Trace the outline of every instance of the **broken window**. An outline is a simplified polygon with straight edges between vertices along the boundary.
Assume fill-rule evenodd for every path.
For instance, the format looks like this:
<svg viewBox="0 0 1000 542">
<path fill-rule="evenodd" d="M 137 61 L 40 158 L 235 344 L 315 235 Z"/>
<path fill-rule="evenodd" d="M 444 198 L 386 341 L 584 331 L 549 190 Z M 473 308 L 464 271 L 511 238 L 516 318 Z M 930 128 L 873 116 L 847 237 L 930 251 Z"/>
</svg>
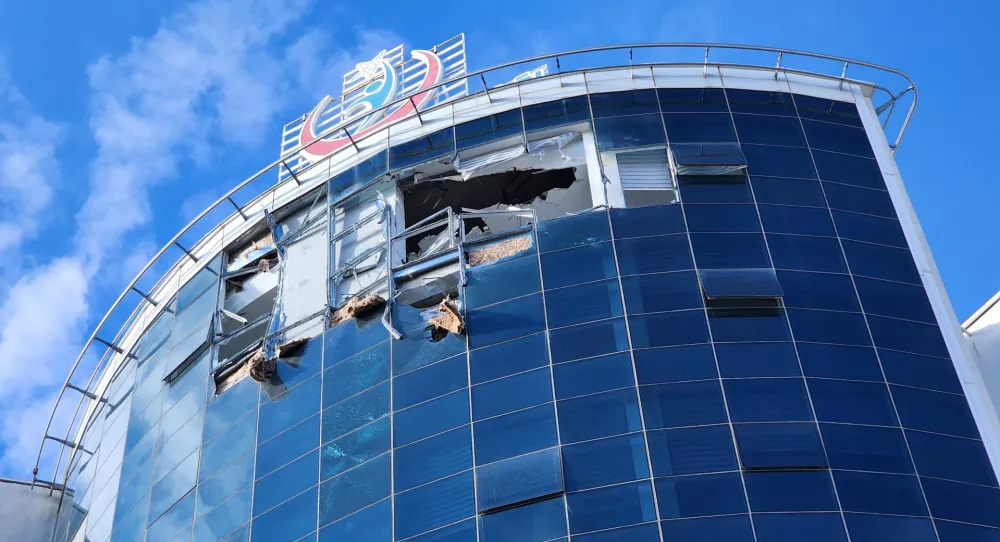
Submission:
<svg viewBox="0 0 1000 542">
<path fill-rule="evenodd" d="M 275 232 L 279 231 L 273 225 L 274 217 L 267 213 L 263 224 L 259 224 L 248 237 L 234 248 L 227 251 L 226 271 L 222 275 L 224 285 L 215 327 L 215 341 L 217 345 L 216 369 L 226 368 L 249 358 L 263 343 L 264 336 L 272 325 L 272 314 L 279 291 L 280 259 Z"/>
</svg>

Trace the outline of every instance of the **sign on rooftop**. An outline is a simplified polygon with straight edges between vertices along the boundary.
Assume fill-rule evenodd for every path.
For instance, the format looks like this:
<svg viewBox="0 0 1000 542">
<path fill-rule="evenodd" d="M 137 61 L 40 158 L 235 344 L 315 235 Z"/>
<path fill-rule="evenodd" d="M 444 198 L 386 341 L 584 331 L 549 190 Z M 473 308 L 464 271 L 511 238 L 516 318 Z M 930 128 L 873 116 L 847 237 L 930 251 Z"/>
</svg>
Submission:
<svg viewBox="0 0 1000 542">
<path fill-rule="evenodd" d="M 285 126 L 280 155 L 285 156 L 307 145 L 312 144 L 286 163 L 294 172 L 351 144 L 351 137 L 356 140 L 412 115 L 417 111 L 468 94 L 464 33 L 453 38 L 428 50 L 412 50 L 407 58 L 403 45 L 379 52 L 372 60 L 357 64 L 355 69 L 344 75 L 341 97 L 327 96 L 306 116 Z M 381 110 L 401 98 L 411 98 Z M 283 168 L 281 177 L 288 174 Z"/>
</svg>

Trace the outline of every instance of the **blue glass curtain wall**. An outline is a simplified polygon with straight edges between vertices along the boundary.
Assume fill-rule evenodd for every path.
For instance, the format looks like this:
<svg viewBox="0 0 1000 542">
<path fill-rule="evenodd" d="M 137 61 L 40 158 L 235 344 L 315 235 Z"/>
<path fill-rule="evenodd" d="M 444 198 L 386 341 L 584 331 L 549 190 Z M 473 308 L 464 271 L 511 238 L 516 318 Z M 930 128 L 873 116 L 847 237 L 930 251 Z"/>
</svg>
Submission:
<svg viewBox="0 0 1000 542">
<path fill-rule="evenodd" d="M 746 175 L 680 177 L 678 204 L 595 211 L 540 223 L 531 250 L 468 270 L 468 283 L 461 293 L 467 333 L 433 340 L 416 308 L 396 306 L 394 320 L 404 337 L 393 340 L 378 321 L 348 321 L 311 340 L 295 358 L 279 360 L 276 379 L 262 385 L 247 378 L 216 396 L 208 352 L 166 386 L 161 379 L 170 331 L 154 324 L 140 343 L 141 366 L 124 370 L 112 383 L 109 412 L 84 438 L 101 442 L 93 463 L 81 464 L 72 479 L 89 499 L 88 535 L 95 541 L 504 541 L 931 541 L 1000 540 L 1000 490 L 854 106 L 790 94 L 724 89 L 659 89 L 610 93 L 561 100 L 467 124 L 386 152 L 393 165 L 412 163 L 518 133 L 584 121 L 592 121 L 601 151 L 650 145 L 738 145 L 746 159 Z M 100 483 L 118 469 L 121 482 Z M 194 293 L 176 304 L 196 306 Z"/>
</svg>

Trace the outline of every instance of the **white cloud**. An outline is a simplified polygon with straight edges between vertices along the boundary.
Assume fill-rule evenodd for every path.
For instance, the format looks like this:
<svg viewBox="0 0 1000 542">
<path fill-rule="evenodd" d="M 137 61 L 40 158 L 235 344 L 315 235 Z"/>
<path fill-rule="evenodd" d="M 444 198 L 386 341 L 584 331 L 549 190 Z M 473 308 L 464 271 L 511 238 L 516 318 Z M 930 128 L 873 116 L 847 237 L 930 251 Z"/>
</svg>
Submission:
<svg viewBox="0 0 1000 542">
<path fill-rule="evenodd" d="M 12 82 L 3 59 L 0 57 L 0 209 L 5 210 L 0 215 L 0 257 L 10 264 L 20 259 L 19 250 L 24 242 L 35 235 L 39 228 L 41 215 L 50 202 L 60 175 L 60 169 L 54 153 L 63 136 L 63 128 L 58 124 L 51 122 L 32 112 L 31 106 Z"/>
<path fill-rule="evenodd" d="M 401 44 L 404 40 L 391 31 L 363 29 L 354 30 L 356 42 L 353 47 L 346 49 L 335 49 L 331 46 L 329 34 L 318 30 L 307 31 L 287 49 L 286 58 L 293 76 L 301 89 L 311 99 L 317 101 L 325 95 L 338 96 L 342 89 L 343 75 L 354 68 L 357 63 L 369 60 L 382 50 L 389 49 Z"/>
<path fill-rule="evenodd" d="M 321 33 L 308 33 L 284 51 L 277 42 L 304 11 L 308 0 L 207 0 L 190 5 L 164 21 L 152 36 L 133 39 L 129 50 L 122 55 L 102 57 L 88 67 L 91 89 L 90 126 L 98 151 L 89 168 L 89 195 L 76 216 L 77 224 L 71 253 L 27 273 L 9 288 L 0 283 L 0 378 L 18 385 L 8 387 L 0 398 L 0 430 L 5 434 L 0 473 L 24 477 L 33 459 L 52 400 L 82 344 L 86 323 L 96 315 L 88 313 L 88 304 L 104 282 L 95 282 L 96 277 L 131 275 L 154 250 L 148 243 L 125 247 L 125 239 L 152 220 L 154 207 L 148 194 L 151 187 L 174 179 L 182 161 L 205 163 L 220 142 L 255 146 L 272 134 L 264 131 L 290 100 L 303 98 L 325 80 L 337 79 L 335 87 L 322 88 L 324 93 L 339 91 L 339 71 L 400 40 L 394 36 L 375 32 L 358 32 L 358 47 L 346 52 L 334 50 Z M 27 171 L 46 172 L 26 165 L 45 161 L 51 168 L 59 127 L 41 122 L 27 123 L 33 141 L 52 141 L 50 148 L 22 145 L 7 169 L 21 176 Z M 0 69 L 0 101 L 23 99 Z M 44 209 L 52 193 L 41 191 L 18 196 L 31 199 L 25 207 Z M 21 240 L 24 234 L 8 227 L 0 228 L 0 246 Z M 111 254 L 131 254 L 112 261 Z M 178 190 L 194 192 L 190 184 Z"/>
</svg>

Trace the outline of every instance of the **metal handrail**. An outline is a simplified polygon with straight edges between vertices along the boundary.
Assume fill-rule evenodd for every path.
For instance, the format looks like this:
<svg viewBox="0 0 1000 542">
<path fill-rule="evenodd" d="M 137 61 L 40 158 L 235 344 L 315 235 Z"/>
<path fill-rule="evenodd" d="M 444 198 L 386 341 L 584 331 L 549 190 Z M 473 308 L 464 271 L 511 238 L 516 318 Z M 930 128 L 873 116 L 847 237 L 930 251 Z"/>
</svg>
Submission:
<svg viewBox="0 0 1000 542">
<path fill-rule="evenodd" d="M 428 90 L 437 90 L 461 78 L 470 79 L 479 78 L 483 81 L 484 89 L 475 94 L 488 94 L 507 87 L 513 87 L 543 79 L 556 78 L 582 73 L 607 71 L 627 67 L 632 70 L 642 67 L 663 66 L 681 67 L 686 66 L 704 67 L 705 76 L 709 67 L 716 68 L 726 67 L 774 71 L 776 78 L 778 73 L 797 74 L 842 82 L 865 85 L 886 93 L 890 98 L 885 105 L 891 104 L 890 114 L 897 100 L 909 92 L 913 92 L 913 99 L 892 146 L 893 153 L 897 150 L 910 123 L 918 101 L 917 89 L 911 78 L 902 71 L 872 63 L 830 55 L 772 47 L 735 44 L 679 42 L 668 42 L 582 48 L 553 54 L 541 55 L 500 64 L 442 82 Z M 32 484 L 46 484 L 53 488 L 67 445 L 61 446 L 54 468 L 51 483 L 39 479 L 37 473 L 55 414 L 86 353 L 95 341 L 108 344 L 96 337 L 131 289 L 137 291 L 142 298 L 126 321 L 126 325 L 119 329 L 112 344 L 117 342 L 134 322 L 145 301 L 152 304 L 151 295 L 163 286 L 163 278 L 171 274 L 172 268 L 158 280 L 149 294 L 144 294 L 135 289 L 137 283 L 165 253 L 171 246 L 176 246 L 180 238 L 220 205 L 232 203 L 231 196 L 272 170 L 283 166 L 286 160 L 324 138 L 361 122 L 365 118 L 360 118 L 344 125 L 328 129 L 315 140 L 293 151 L 284 153 L 276 160 L 238 184 L 195 217 L 165 244 L 136 275 L 103 316 L 85 343 L 59 392 L 46 426 L 36 459 Z M 545 60 L 555 60 L 557 71 L 541 78 L 510 82 L 490 88 L 485 85 L 485 75 L 496 71 Z M 631 62 L 633 49 L 696 49 L 705 51 L 705 61 L 698 63 L 663 62 L 638 65 Z M 629 65 L 588 68 L 562 72 L 560 66 L 560 58 L 610 51 L 628 51 Z M 773 53 L 779 59 L 775 65 L 709 62 L 710 49 Z M 859 66 L 895 75 L 904 79 L 908 85 L 896 94 L 878 84 L 847 78 L 847 71 L 849 66 Z M 782 67 L 781 60 L 786 55 L 844 63 L 839 76 Z M 100 372 L 113 355 L 114 348 L 109 346 L 92 373 L 84 389 L 89 390 Z M 82 394 L 67 428 L 64 441 L 68 441 L 87 396 Z M 63 483 L 69 479 L 72 460 L 80 443 L 76 442 L 71 447 Z M 256 197 L 245 206 L 256 203 L 287 182 L 280 180 L 275 186 Z M 405 97 L 370 112 L 376 114 L 405 102 L 410 98 Z M 226 218 L 225 223 L 237 214 L 248 220 L 241 208 L 237 206 L 236 212 Z M 427 111 L 453 103 L 449 101 L 428 108 Z"/>
</svg>

